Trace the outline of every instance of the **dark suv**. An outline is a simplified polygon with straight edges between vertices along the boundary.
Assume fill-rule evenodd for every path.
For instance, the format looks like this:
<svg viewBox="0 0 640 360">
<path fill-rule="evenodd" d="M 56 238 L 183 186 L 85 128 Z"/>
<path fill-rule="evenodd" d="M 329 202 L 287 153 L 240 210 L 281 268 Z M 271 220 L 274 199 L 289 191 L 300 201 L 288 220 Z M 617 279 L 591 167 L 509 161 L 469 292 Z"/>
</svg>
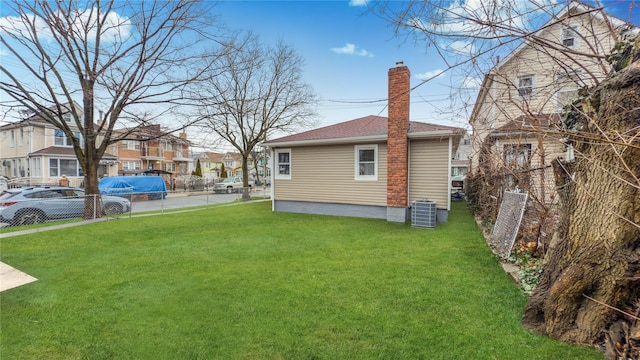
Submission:
<svg viewBox="0 0 640 360">
<path fill-rule="evenodd" d="M 0 195 L 0 221 L 14 225 L 19 225 L 43 222 L 50 219 L 76 218 L 82 216 L 85 208 L 85 194 L 83 189 L 55 186 L 45 186 L 43 187 L 25 187 L 5 190 Z M 130 201 L 120 197 L 102 195 L 100 207 L 94 207 L 101 209 L 102 214 L 108 215 L 128 212 L 131 207 Z"/>
</svg>

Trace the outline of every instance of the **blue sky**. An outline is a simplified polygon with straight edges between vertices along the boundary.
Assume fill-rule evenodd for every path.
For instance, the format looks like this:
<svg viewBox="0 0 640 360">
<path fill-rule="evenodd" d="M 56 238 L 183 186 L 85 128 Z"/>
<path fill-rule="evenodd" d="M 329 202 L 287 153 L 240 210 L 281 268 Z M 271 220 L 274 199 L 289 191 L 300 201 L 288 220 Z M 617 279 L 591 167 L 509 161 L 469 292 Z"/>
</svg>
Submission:
<svg viewBox="0 0 640 360">
<path fill-rule="evenodd" d="M 366 6 L 351 6 L 349 1 L 226 1 L 217 8 L 223 21 L 233 28 L 250 30 L 259 35 L 262 42 L 273 43 L 279 39 L 292 46 L 306 61 L 304 77 L 321 99 L 318 110 L 319 117 L 318 127 L 369 115 L 387 116 L 386 101 L 369 104 L 356 102 L 387 99 L 387 71 L 399 61 L 408 66 L 412 74 L 412 87 L 419 83 L 418 75 L 443 69 L 444 65 L 440 61 L 426 56 L 423 48 L 410 41 L 394 38 L 391 26 L 378 17 L 366 12 Z M 445 100 L 449 95 L 449 88 L 436 86 L 439 82 L 448 85 L 448 80 L 444 77 L 412 93 L 412 120 L 452 124 L 452 120 L 438 117 L 425 101 Z"/>
<path fill-rule="evenodd" d="M 280 38 L 293 47 L 306 61 L 304 77 L 320 97 L 318 127 L 369 115 L 387 115 L 386 101 L 367 103 L 374 100 L 387 99 L 387 70 L 400 60 L 410 68 L 412 87 L 421 83 L 423 79 L 447 68 L 442 60 L 432 52 L 428 55 L 426 45 L 409 39 L 394 37 L 394 30 L 389 23 L 367 11 L 365 0 L 355 1 L 224 1 L 216 8 L 222 20 L 234 29 L 250 30 L 259 35 L 263 43 L 273 43 Z M 463 92 L 458 91 L 465 74 L 448 72 L 413 91 L 411 98 L 411 120 L 457 126 L 467 126 L 467 120 L 465 116 L 451 114 L 449 110 L 452 106 L 461 107 L 459 99 L 452 105 L 449 96 L 460 96 L 467 102 L 468 112 L 474 101 L 482 76 L 476 75 L 465 80 L 471 85 Z M 631 2 L 627 1 L 605 0 L 605 5 L 611 5 L 608 12 L 625 20 L 629 19 Z M 466 0 L 468 4 L 483 0 Z M 633 16 L 639 11 L 633 6 Z M 399 1 L 391 4 L 400 5 Z"/>
<path fill-rule="evenodd" d="M 434 54 L 433 47 L 428 49 L 424 43 L 416 43 L 411 39 L 394 37 L 394 29 L 388 22 L 367 11 L 365 0 L 297 1 L 222 1 L 214 10 L 228 27 L 234 30 L 253 31 L 264 44 L 273 44 L 280 39 L 293 47 L 305 61 L 304 80 L 312 86 L 319 98 L 317 126 L 328 125 L 369 115 L 387 116 L 387 70 L 402 60 L 412 73 L 412 87 L 421 83 L 423 79 L 447 68 L 442 60 Z M 464 109 L 459 97 L 465 101 L 468 112 L 473 105 L 482 74 L 464 74 L 448 72 L 413 90 L 411 97 L 411 120 L 457 126 L 467 126 L 467 119 L 462 110 L 457 116 L 448 111 Z M 614 4 L 607 11 L 625 20 L 629 19 L 630 5 L 636 17 L 638 12 L 636 5 L 628 1 L 604 0 L 605 4 Z M 469 7 L 477 6 L 485 0 L 464 0 Z M 462 82 L 468 85 L 465 91 L 460 91 Z M 392 2 L 391 6 L 402 6 L 401 2 Z M 453 94 L 457 101 L 452 105 L 450 98 Z M 509 1 L 522 1 L 523 6 L 529 3 L 522 0 L 504 0 Z M 3 12 L 0 5 L 0 15 L 7 16 Z"/>
</svg>

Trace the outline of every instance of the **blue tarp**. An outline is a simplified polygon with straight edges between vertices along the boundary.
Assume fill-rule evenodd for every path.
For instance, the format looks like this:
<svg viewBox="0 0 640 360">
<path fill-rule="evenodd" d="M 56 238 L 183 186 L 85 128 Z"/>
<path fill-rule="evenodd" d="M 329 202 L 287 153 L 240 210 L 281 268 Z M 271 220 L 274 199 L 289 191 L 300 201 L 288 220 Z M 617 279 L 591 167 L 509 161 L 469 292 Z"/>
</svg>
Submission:
<svg viewBox="0 0 640 360">
<path fill-rule="evenodd" d="M 163 198 L 166 197 L 167 191 L 166 185 L 163 178 L 159 176 L 115 176 L 111 177 L 106 177 L 101 179 L 98 184 L 101 193 L 114 195 L 127 194 L 153 193 L 157 194 L 161 194 Z"/>
</svg>

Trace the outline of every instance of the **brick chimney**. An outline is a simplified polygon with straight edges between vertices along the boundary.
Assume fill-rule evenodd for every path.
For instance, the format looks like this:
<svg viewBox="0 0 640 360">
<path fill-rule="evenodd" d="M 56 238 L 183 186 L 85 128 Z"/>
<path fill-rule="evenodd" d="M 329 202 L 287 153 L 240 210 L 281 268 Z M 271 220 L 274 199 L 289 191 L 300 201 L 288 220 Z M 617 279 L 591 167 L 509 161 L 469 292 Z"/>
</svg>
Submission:
<svg viewBox="0 0 640 360">
<path fill-rule="evenodd" d="M 401 62 L 397 62 L 395 67 L 388 70 L 388 114 L 387 167 L 387 221 L 405 222 L 407 218 L 408 196 L 408 132 L 410 112 L 410 70 Z"/>
</svg>

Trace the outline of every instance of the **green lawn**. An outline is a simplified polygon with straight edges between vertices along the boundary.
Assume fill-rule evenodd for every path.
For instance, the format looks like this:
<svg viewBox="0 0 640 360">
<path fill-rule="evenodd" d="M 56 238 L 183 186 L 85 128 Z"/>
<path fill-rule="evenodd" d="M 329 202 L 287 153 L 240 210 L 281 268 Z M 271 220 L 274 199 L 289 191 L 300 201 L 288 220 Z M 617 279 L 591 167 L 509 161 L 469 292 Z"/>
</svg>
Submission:
<svg viewBox="0 0 640 360">
<path fill-rule="evenodd" d="M 1 260 L 36 277 L 39 281 L 1 293 L 1 358 L 6 359 L 603 359 L 594 349 L 571 346 L 523 330 L 519 320 L 527 300 L 491 254 L 465 205 L 457 202 L 446 223 L 431 231 L 379 220 L 272 213 L 268 202 L 190 212 L 112 221 L 29 235 L 1 239 Z"/>
</svg>

